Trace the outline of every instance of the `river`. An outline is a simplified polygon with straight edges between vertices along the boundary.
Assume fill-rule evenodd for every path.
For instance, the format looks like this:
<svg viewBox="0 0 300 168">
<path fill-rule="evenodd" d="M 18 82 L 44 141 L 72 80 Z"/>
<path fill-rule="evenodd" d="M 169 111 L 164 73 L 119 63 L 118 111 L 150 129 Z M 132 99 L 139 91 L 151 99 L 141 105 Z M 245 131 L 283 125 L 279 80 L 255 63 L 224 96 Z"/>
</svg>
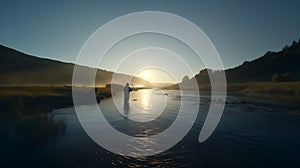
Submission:
<svg viewBox="0 0 300 168">
<path fill-rule="evenodd" d="M 0 128 L 0 167 L 201 167 L 300 167 L 300 113 L 298 105 L 293 106 L 265 100 L 227 96 L 225 108 L 221 120 L 213 133 L 205 142 L 199 143 L 198 138 L 209 108 L 210 100 L 209 96 L 202 95 L 200 100 L 192 96 L 181 97 L 179 91 L 165 91 L 161 94 L 156 94 L 152 99 L 148 96 L 154 90 L 140 90 L 131 94 L 128 110 L 120 113 L 112 98 L 101 101 L 99 106 L 107 121 L 117 130 L 128 135 L 139 137 L 145 137 L 157 134 L 168 128 L 175 121 L 181 101 L 191 102 L 191 107 L 200 102 L 200 106 L 197 118 L 191 129 L 183 139 L 170 149 L 156 155 L 136 158 L 115 154 L 101 147 L 90 138 L 82 127 L 76 115 L 74 107 L 55 109 L 52 113 L 31 115 L 18 119 L 6 118 L 2 116 Z M 88 110 L 89 106 L 80 107 Z M 106 133 L 99 130 L 100 135 Z M 163 111 L 157 110 L 163 107 Z"/>
</svg>

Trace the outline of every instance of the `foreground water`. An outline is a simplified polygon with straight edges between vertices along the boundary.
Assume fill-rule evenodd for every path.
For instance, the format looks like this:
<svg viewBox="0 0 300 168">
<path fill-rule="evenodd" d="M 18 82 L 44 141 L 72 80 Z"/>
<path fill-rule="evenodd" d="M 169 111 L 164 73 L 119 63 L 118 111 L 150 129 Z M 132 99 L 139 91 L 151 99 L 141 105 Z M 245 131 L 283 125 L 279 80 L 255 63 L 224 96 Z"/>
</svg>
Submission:
<svg viewBox="0 0 300 168">
<path fill-rule="evenodd" d="M 210 96 L 201 96 L 200 107 L 197 119 L 189 133 L 177 144 L 169 150 L 154 156 L 134 158 L 121 156 L 110 152 L 96 144 L 85 132 L 79 122 L 73 107 L 54 110 L 51 114 L 42 114 L 29 116 L 18 119 L 5 118 L 5 116 L 1 116 L 0 135 L 0 167 L 264 167 L 300 167 L 300 113 L 297 107 L 286 106 L 275 102 L 271 102 L 254 99 L 241 98 L 229 96 L 226 102 L 224 113 L 218 126 L 210 138 L 202 143 L 198 143 L 198 137 L 209 108 Z M 168 128 L 176 118 L 181 101 L 189 101 L 192 107 L 200 101 L 192 95 L 183 97 L 176 91 L 167 91 L 167 94 L 157 94 L 154 100 L 146 96 L 150 91 L 142 90 L 131 95 L 131 101 L 127 110 L 122 114 L 115 106 L 112 99 L 103 100 L 99 106 L 108 122 L 117 130 L 132 136 L 143 137 L 154 135 Z M 161 114 L 154 111 L 149 110 L 151 106 L 156 107 L 159 101 L 166 108 Z M 135 109 L 140 109 L 143 113 L 137 113 Z M 89 106 L 80 107 L 88 110 Z"/>
</svg>

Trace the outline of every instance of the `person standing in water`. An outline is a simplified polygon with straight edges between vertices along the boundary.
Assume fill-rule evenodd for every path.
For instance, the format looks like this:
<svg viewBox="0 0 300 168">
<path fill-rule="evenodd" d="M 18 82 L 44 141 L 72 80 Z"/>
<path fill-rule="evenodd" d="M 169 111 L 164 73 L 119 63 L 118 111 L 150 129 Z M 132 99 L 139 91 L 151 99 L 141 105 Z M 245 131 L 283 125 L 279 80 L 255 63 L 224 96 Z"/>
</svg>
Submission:
<svg viewBox="0 0 300 168">
<path fill-rule="evenodd" d="M 129 83 L 126 83 L 125 87 L 124 88 L 124 107 L 125 111 L 128 111 L 129 107 L 129 97 L 130 95 L 129 94 L 133 89 L 129 87 Z"/>
</svg>

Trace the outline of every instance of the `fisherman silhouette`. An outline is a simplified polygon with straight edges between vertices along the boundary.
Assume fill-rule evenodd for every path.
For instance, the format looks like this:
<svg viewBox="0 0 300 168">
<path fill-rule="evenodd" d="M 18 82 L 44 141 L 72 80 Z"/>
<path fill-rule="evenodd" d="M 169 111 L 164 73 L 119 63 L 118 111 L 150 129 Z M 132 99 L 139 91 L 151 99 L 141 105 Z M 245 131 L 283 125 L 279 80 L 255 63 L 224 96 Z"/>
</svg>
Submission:
<svg viewBox="0 0 300 168">
<path fill-rule="evenodd" d="M 130 97 L 129 93 L 134 89 L 129 87 L 129 83 L 126 83 L 125 87 L 124 88 L 124 109 L 126 113 L 128 112 L 129 108 L 129 95 Z"/>
</svg>

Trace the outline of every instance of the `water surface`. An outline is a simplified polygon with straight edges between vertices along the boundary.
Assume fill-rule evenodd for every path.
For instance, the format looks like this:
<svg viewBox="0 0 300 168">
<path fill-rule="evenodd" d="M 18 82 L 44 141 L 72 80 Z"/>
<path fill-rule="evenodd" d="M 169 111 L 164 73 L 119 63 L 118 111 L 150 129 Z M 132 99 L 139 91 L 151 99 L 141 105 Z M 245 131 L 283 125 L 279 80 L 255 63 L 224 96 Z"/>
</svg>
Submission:
<svg viewBox="0 0 300 168">
<path fill-rule="evenodd" d="M 157 155 L 147 157 L 135 158 L 121 156 L 110 152 L 96 144 L 85 132 L 79 122 L 73 107 L 58 109 L 49 114 L 37 114 L 18 118 L 5 115 L 5 113 L 1 113 L 0 128 L 0 167 L 118 167 L 201 167 L 300 167 L 300 117 L 299 108 L 287 106 L 274 102 L 228 96 L 224 112 L 218 127 L 210 138 L 202 143 L 198 143 L 198 137 L 207 113 L 210 101 L 210 96 L 201 96 L 201 100 L 192 95 L 183 97 L 176 91 L 163 91 L 168 94 L 146 90 L 142 90 L 131 95 L 129 109 L 119 112 L 112 99 L 107 99 L 101 102 L 99 106 L 107 120 L 115 129 L 132 136 L 145 137 L 157 134 L 169 127 L 176 118 L 181 101 L 188 101 L 192 105 L 201 102 L 197 119 L 189 133 L 176 145 L 170 149 Z M 155 101 L 159 99 L 164 105 L 164 111 L 151 111 L 147 113 L 151 108 L 161 108 Z M 148 93 L 155 93 L 156 98 L 151 100 Z M 81 106 L 88 110 L 90 106 Z"/>
</svg>

